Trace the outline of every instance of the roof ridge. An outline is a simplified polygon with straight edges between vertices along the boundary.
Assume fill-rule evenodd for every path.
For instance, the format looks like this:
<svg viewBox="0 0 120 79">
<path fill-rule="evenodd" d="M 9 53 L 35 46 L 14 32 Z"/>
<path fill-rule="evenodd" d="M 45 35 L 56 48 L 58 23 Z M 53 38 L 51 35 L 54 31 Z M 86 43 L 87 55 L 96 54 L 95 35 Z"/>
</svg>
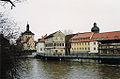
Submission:
<svg viewBox="0 0 120 79">
<path fill-rule="evenodd" d="M 116 32 L 120 32 L 120 31 L 111 31 L 109 32 L 100 32 L 103 33 L 111 33 Z"/>
</svg>

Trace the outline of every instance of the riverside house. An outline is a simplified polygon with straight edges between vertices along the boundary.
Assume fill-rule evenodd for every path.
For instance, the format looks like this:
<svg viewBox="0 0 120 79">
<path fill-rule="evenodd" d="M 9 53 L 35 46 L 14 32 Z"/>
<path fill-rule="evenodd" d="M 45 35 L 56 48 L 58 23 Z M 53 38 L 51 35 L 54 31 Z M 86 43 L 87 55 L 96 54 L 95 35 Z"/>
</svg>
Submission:
<svg viewBox="0 0 120 79">
<path fill-rule="evenodd" d="M 92 40 L 99 42 L 98 43 L 98 50 L 101 55 L 120 55 L 120 31 L 115 31 L 111 32 L 107 32 L 99 33 L 95 33 L 92 38 Z"/>
<path fill-rule="evenodd" d="M 29 24 L 27 24 L 26 29 L 27 30 L 23 33 L 21 35 L 17 41 L 17 45 L 20 46 L 21 46 L 21 47 L 24 52 L 29 52 L 27 53 L 36 51 L 34 37 L 34 33 L 32 33 L 29 29 Z"/>
<path fill-rule="evenodd" d="M 61 31 L 57 31 L 49 35 L 45 38 L 45 51 L 47 54 L 60 55 L 58 54 L 63 55 L 65 54 L 65 36 Z"/>
<path fill-rule="evenodd" d="M 99 26 L 98 28 L 96 23 L 94 23 L 92 29 L 91 27 L 91 32 L 79 33 L 78 33 L 72 37 L 69 41 L 70 41 L 71 45 L 70 53 L 72 54 L 85 53 L 98 53 L 98 44 L 96 40 L 91 41 L 92 38 L 95 33 L 99 33 L 100 29 L 99 31 Z"/>
<path fill-rule="evenodd" d="M 43 36 L 39 39 L 38 40 L 38 41 L 36 45 L 36 49 L 37 53 L 45 53 L 45 37 L 47 37 L 47 35 L 44 36 Z"/>
</svg>

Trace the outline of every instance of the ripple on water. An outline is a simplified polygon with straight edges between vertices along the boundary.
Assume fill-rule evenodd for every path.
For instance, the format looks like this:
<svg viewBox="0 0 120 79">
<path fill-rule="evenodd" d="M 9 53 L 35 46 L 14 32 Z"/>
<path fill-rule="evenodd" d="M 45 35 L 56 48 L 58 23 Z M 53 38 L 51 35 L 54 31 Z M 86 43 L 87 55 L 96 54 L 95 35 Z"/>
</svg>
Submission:
<svg viewBox="0 0 120 79">
<path fill-rule="evenodd" d="M 38 59 L 28 58 L 23 58 L 16 60 L 14 63 L 10 63 L 14 66 L 8 67 L 10 68 L 6 70 L 6 74 L 5 75 L 7 74 L 8 75 L 6 79 L 119 79 L 120 77 L 120 65 L 108 65 L 95 63 L 91 63 L 85 62 L 87 63 L 81 63 L 78 61 L 46 61 Z"/>
</svg>

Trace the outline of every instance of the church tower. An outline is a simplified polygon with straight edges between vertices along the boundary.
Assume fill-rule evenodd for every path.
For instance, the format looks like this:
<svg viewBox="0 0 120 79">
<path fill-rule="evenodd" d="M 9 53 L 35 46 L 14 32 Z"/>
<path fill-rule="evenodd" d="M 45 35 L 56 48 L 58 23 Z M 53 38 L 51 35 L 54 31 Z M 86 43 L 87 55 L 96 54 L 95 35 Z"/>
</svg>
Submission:
<svg viewBox="0 0 120 79">
<path fill-rule="evenodd" d="M 100 30 L 96 23 L 94 23 L 92 29 L 90 30 L 92 31 L 90 32 L 99 33 Z"/>
<path fill-rule="evenodd" d="M 26 30 L 23 34 L 22 32 L 21 41 L 23 45 L 23 50 L 32 50 L 30 51 L 35 50 L 35 44 L 34 37 L 34 33 L 31 32 L 29 28 L 29 24 L 27 24 L 26 29 Z"/>
</svg>

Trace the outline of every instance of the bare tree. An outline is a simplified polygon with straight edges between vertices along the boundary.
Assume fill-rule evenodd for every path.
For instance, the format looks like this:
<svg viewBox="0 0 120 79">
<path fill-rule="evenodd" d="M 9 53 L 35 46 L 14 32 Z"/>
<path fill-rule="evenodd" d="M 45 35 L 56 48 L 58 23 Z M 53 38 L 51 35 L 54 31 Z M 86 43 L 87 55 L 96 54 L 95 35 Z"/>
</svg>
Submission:
<svg viewBox="0 0 120 79">
<path fill-rule="evenodd" d="M 0 0 L 3 1 L 8 2 L 12 4 L 12 6 L 16 7 L 15 6 L 14 3 L 10 0 Z"/>
<path fill-rule="evenodd" d="M 27 1 L 25 0 L 0 0 L 2 6 L 5 6 L 5 4 L 10 3 L 11 4 L 11 8 L 12 10 L 13 6 L 14 8 L 16 3 L 20 3 L 24 1 Z"/>
<path fill-rule="evenodd" d="M 74 32 L 70 29 L 66 30 L 65 28 L 64 33 L 66 35 L 68 35 L 73 33 Z"/>
<path fill-rule="evenodd" d="M 0 34 L 3 34 L 5 38 L 10 39 L 17 39 L 20 33 L 19 29 L 20 31 L 20 28 L 15 21 L 16 20 L 12 20 L 3 16 L 5 15 L 2 13 L 0 13 Z"/>
<path fill-rule="evenodd" d="M 11 18 L 5 17 L 6 13 L 5 15 L 6 12 L 0 12 L 0 34 L 3 34 L 5 38 L 10 39 L 8 40 L 13 39 L 17 39 L 20 32 L 20 28 L 15 21 L 15 19 Z M 20 3 L 24 1 L 27 1 L 25 0 L 0 0 L 0 5 L 3 6 L 5 6 L 6 3 L 8 3 L 12 4 L 12 8 L 14 6 L 15 8 L 15 3 Z M 1 5 L 2 3 L 1 2 L 3 2 L 3 5 Z"/>
</svg>

